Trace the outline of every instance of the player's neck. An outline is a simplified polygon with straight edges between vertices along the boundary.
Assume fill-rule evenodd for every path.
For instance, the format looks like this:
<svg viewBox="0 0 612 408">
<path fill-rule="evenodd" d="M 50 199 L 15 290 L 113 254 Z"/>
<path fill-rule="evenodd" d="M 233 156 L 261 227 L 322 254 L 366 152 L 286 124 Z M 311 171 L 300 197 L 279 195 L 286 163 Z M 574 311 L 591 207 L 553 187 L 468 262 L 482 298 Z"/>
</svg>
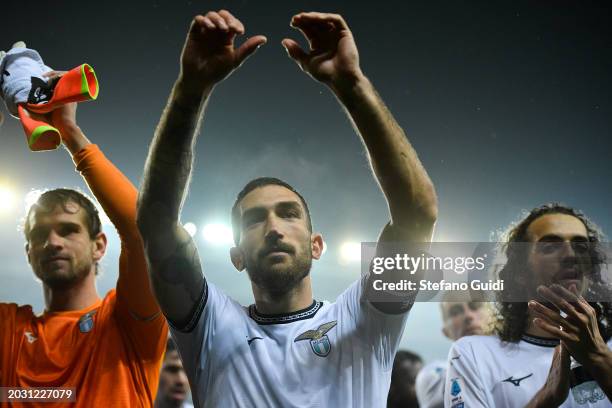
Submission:
<svg viewBox="0 0 612 408">
<path fill-rule="evenodd" d="M 532 336 L 543 338 L 554 338 L 551 334 L 545 331 L 537 326 L 533 323 L 533 319 L 537 316 L 533 315 L 530 311 L 528 321 L 529 321 L 527 330 L 526 330 L 525 334 Z"/>
<path fill-rule="evenodd" d="M 92 305 L 100 299 L 95 284 L 95 274 L 93 270 L 88 276 L 69 287 L 65 288 L 52 288 L 43 283 L 43 289 L 45 301 L 46 311 L 51 312 L 82 310 Z"/>
<path fill-rule="evenodd" d="M 295 312 L 309 307 L 313 301 L 312 289 L 310 276 L 308 275 L 294 288 L 280 296 L 271 294 L 264 289 L 253 284 L 252 285 L 257 312 L 263 314 L 283 314 Z"/>
</svg>

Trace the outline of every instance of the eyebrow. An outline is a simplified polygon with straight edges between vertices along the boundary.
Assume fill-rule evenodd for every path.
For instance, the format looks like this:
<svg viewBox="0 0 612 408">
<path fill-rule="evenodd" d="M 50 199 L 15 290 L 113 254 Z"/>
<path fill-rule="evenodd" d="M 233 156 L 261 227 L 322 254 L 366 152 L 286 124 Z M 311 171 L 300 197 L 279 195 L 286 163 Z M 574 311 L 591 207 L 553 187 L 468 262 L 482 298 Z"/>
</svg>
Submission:
<svg viewBox="0 0 612 408">
<path fill-rule="evenodd" d="M 537 242 L 563 242 L 564 240 L 561 236 L 554 234 L 548 234 L 539 238 Z M 571 237 L 570 241 L 575 242 L 588 242 L 588 237 L 583 236 L 581 235 L 576 235 L 578 236 Z"/>
<path fill-rule="evenodd" d="M 301 205 L 296 201 L 283 201 L 275 204 L 274 207 L 276 209 L 296 209 L 302 212 Z M 262 206 L 257 206 L 248 209 L 244 211 L 241 218 L 244 219 L 251 216 L 267 212 L 266 208 Z"/>
</svg>

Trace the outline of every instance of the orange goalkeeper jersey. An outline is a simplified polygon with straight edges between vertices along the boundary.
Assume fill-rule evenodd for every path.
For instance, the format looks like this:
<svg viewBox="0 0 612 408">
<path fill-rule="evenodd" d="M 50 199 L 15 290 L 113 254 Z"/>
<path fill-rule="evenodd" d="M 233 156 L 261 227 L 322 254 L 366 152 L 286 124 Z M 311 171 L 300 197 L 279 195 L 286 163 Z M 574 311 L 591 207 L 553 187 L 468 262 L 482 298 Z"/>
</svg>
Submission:
<svg viewBox="0 0 612 408">
<path fill-rule="evenodd" d="M 167 339 L 167 325 L 151 293 L 142 245 L 135 223 L 137 191 L 125 176 L 109 162 L 95 145 L 90 145 L 75 155 L 75 163 L 118 231 L 122 244 L 119 262 L 119 277 L 116 290 L 111 290 L 104 298 L 84 310 L 61 312 L 47 312 L 37 317 L 29 306 L 19 306 L 15 304 L 0 304 L 0 386 L 27 388 L 63 387 L 75 389 L 76 402 L 0 403 L 0 407 L 152 407 L 156 394 L 161 362 Z"/>
</svg>

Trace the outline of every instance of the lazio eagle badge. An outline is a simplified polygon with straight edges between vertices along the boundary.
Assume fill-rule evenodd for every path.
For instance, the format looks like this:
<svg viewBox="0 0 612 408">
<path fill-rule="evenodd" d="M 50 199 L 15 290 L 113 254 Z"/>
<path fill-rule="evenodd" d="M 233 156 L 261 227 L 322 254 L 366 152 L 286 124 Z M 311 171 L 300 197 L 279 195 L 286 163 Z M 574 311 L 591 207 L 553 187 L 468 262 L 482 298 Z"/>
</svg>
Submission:
<svg viewBox="0 0 612 408">
<path fill-rule="evenodd" d="M 326 333 L 337 325 L 337 321 L 333 321 L 320 325 L 316 330 L 308 330 L 295 338 L 294 342 L 305 340 L 310 340 L 310 345 L 313 352 L 317 355 L 321 357 L 326 357 L 330 353 L 331 349 L 331 344 L 329 339 Z"/>
</svg>

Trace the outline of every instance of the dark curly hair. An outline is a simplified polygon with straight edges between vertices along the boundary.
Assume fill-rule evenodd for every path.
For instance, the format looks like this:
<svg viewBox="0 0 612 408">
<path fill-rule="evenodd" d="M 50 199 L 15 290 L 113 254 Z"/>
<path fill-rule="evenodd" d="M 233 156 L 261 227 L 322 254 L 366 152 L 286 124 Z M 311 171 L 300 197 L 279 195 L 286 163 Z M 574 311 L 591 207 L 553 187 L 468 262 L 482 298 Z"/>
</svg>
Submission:
<svg viewBox="0 0 612 408">
<path fill-rule="evenodd" d="M 612 335 L 612 303 L 598 300 L 611 298 L 612 292 L 609 284 L 604 281 L 601 270 L 601 265 L 606 263 L 606 254 L 602 247 L 603 235 L 598 227 L 581 212 L 573 208 L 557 203 L 549 203 L 532 209 L 522 220 L 509 227 L 502 249 L 508 259 L 499 272 L 499 279 L 503 279 L 506 290 L 498 294 L 496 301 L 497 314 L 494 331 L 502 341 L 517 343 L 528 328 L 528 309 L 527 302 L 510 301 L 511 294 L 524 293 L 526 289 L 526 284 L 532 277 L 528 274 L 527 255 L 527 246 L 522 244 L 516 245 L 512 244 L 530 242 L 527 232 L 530 225 L 539 217 L 549 214 L 564 214 L 572 216 L 580 220 L 586 228 L 588 237 L 591 265 L 590 275 L 592 284 L 584 295 L 588 299 L 592 298 L 599 301 L 588 302 L 596 310 L 599 329 L 601 334 L 606 342 Z"/>
</svg>

